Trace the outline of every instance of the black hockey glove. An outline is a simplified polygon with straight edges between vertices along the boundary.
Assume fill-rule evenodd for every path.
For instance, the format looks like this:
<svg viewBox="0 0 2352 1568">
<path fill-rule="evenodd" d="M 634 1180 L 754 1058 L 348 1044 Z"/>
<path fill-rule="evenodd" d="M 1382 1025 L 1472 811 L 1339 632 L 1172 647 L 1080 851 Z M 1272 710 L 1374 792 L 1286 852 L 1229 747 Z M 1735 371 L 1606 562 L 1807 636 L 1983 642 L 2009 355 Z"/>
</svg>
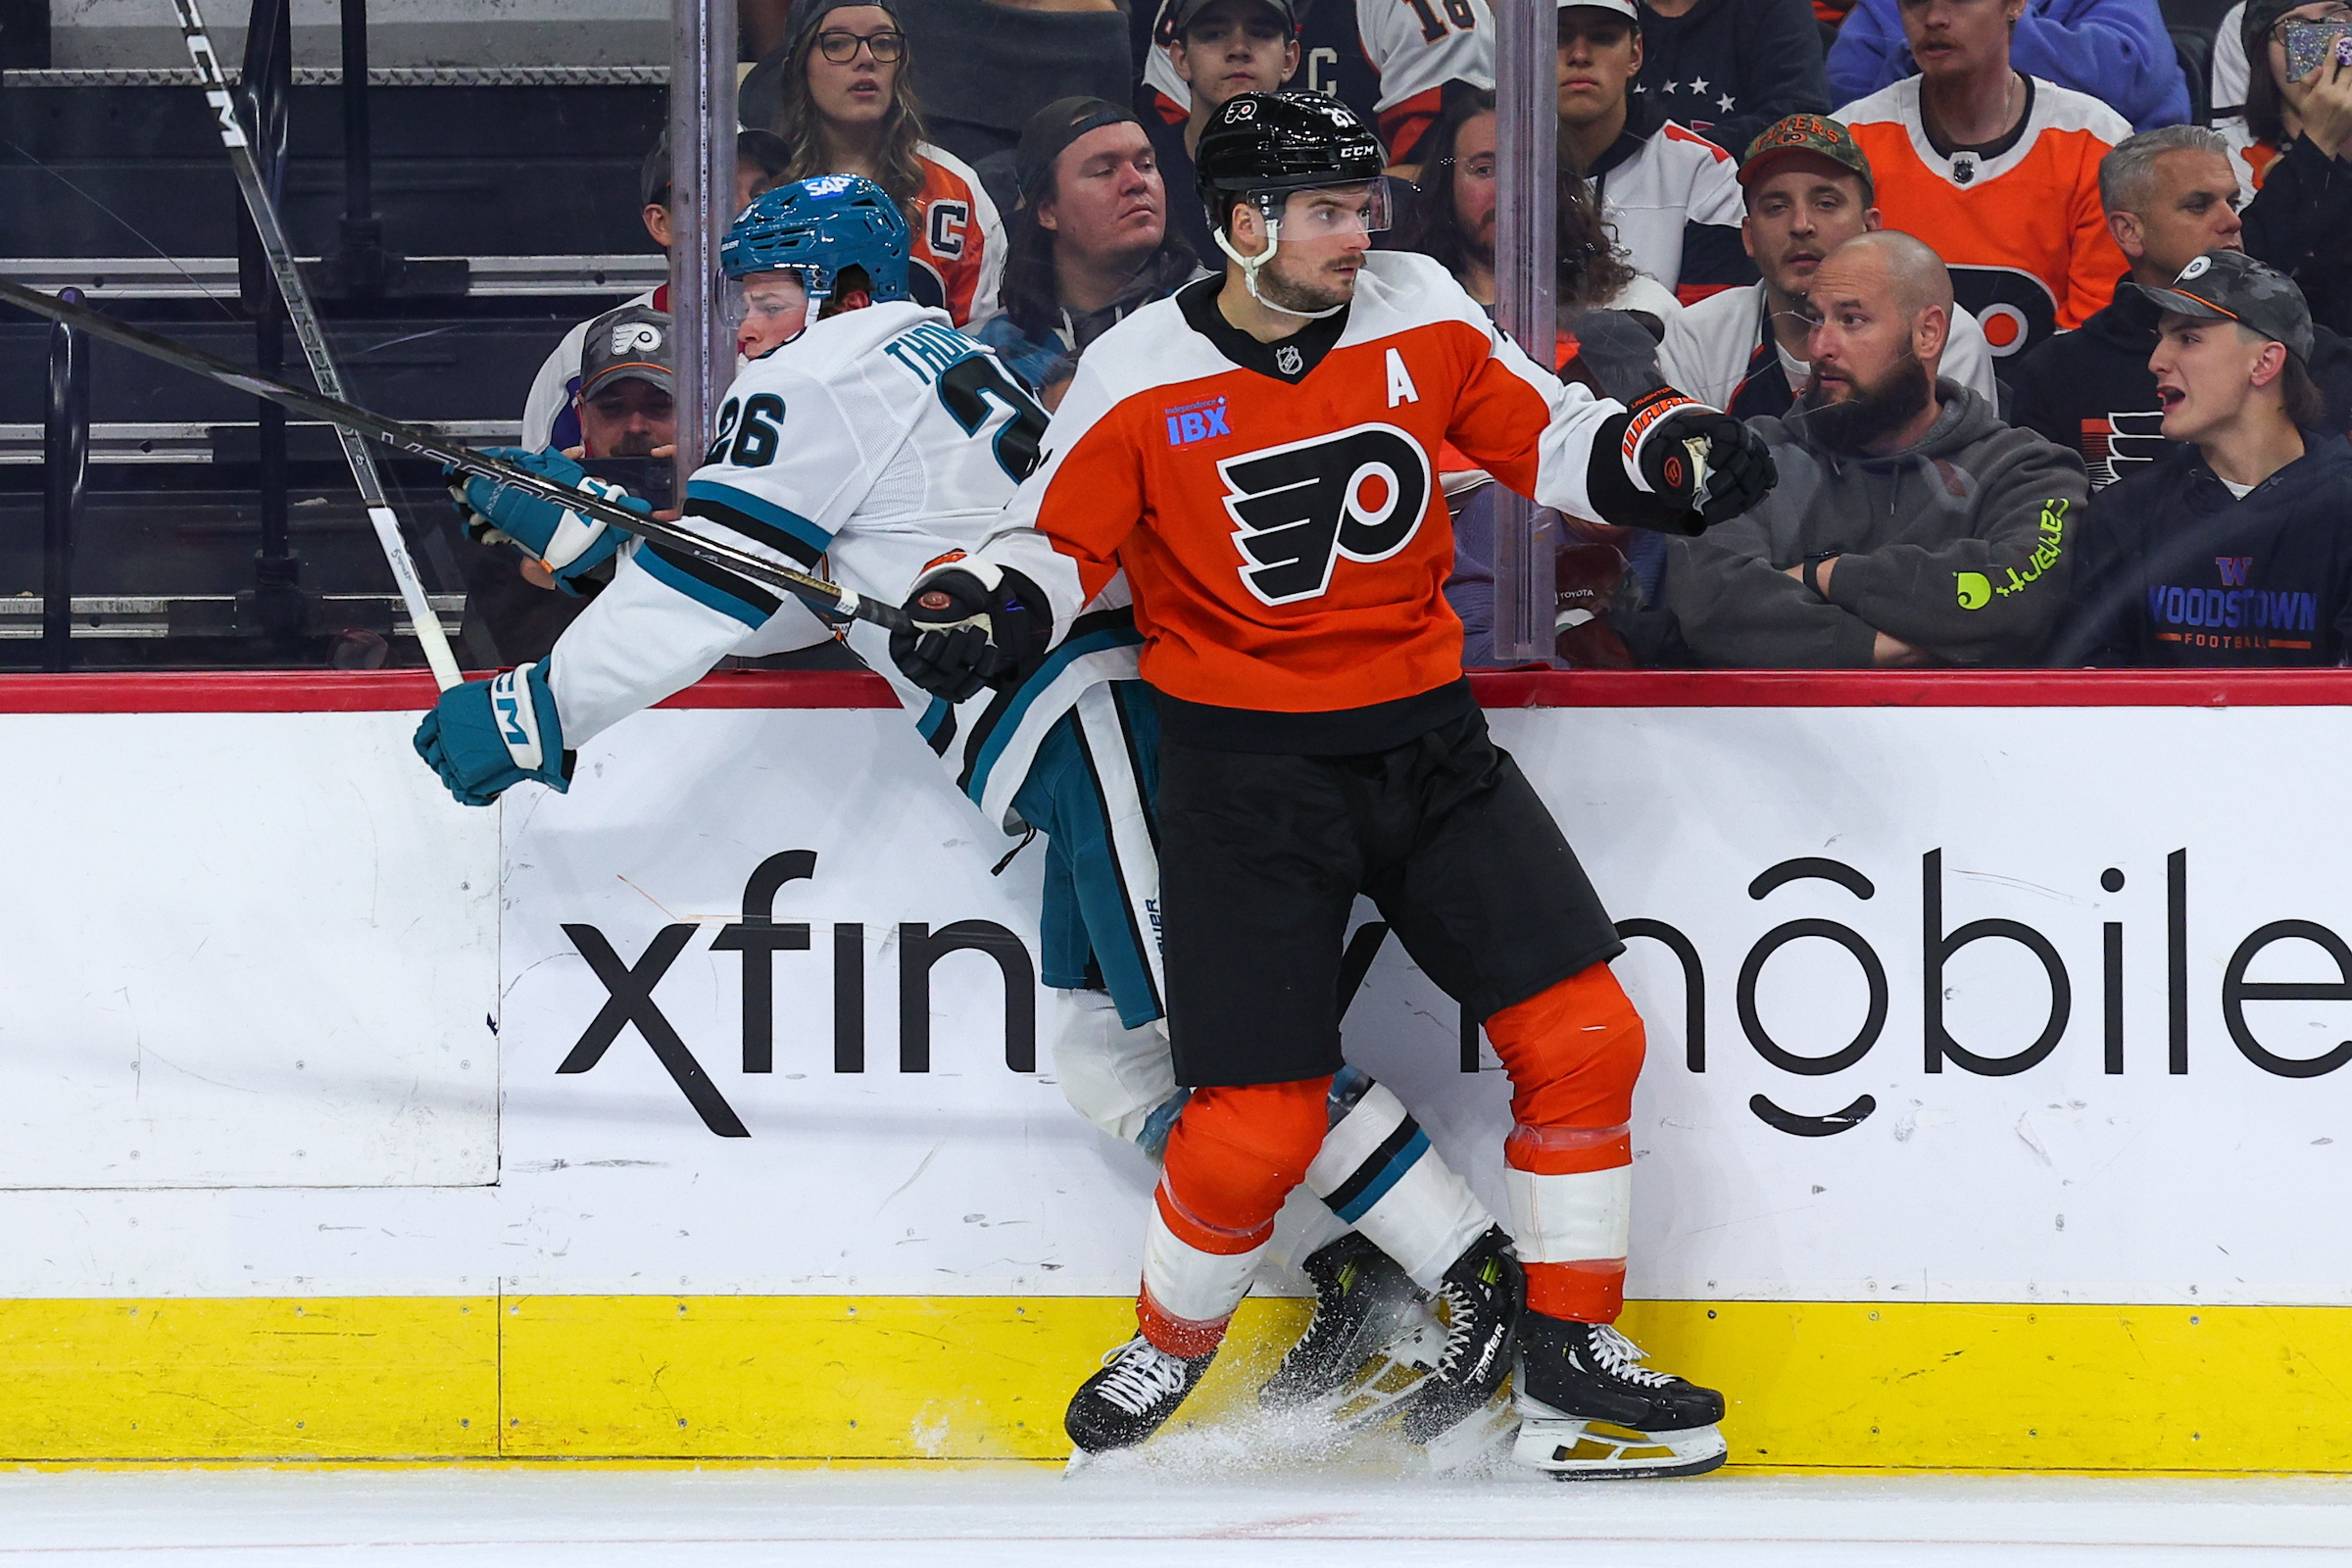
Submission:
<svg viewBox="0 0 2352 1568">
<path fill-rule="evenodd" d="M 1021 573 L 981 562 L 961 560 L 932 567 L 919 577 L 903 609 L 914 623 L 913 630 L 893 632 L 889 649 L 894 662 L 916 686 L 951 703 L 962 703 L 985 686 L 1003 686 L 1024 672 L 1044 651 L 1051 637 L 1052 618 L 1045 595 Z"/>
<path fill-rule="evenodd" d="M 1624 466 L 1643 496 L 1639 511 L 1668 513 L 1685 532 L 1692 534 L 1742 514 L 1764 499 L 1778 480 L 1770 449 L 1740 420 L 1664 387 L 1635 402 L 1628 414 L 1620 441 Z"/>
</svg>

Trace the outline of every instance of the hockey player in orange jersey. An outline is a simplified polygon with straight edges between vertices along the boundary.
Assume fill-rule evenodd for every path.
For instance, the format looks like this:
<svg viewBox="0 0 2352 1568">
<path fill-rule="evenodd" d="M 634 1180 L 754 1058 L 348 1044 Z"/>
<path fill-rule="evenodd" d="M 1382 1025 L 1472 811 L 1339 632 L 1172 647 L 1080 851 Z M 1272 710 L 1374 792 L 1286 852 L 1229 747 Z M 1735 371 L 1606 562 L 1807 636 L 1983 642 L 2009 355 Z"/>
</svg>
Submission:
<svg viewBox="0 0 2352 1568">
<path fill-rule="evenodd" d="M 1519 1458 L 1567 1475 L 1685 1474 L 1721 1463 L 1720 1395 L 1639 1365 L 1642 1354 L 1610 1326 L 1621 1308 L 1631 1190 L 1630 1101 L 1642 1056 L 1642 1023 L 1606 966 L 1622 946 L 1560 830 L 1509 757 L 1494 745 L 1460 669 L 1461 626 L 1442 596 L 1453 545 L 1431 456 L 1447 440 L 1511 487 L 1577 516 L 1680 530 L 1738 514 L 1770 490 L 1771 461 L 1739 421 L 1663 389 L 1629 409 L 1561 383 L 1524 357 L 1434 261 L 1367 247 L 1385 220 L 1379 141 L 1343 106 L 1312 94 L 1244 95 L 1221 106 L 1201 139 L 1198 176 L 1228 270 L 1136 313 L 1094 345 L 1047 437 L 1052 453 L 1007 508 L 1008 527 L 974 557 L 938 565 L 918 580 L 892 656 L 914 681 L 949 697 L 1028 668 L 1113 571 L 1125 566 L 1162 726 L 1159 828 L 1165 978 L 1177 1080 L 1197 1089 L 1172 1132 L 1146 1240 L 1139 1330 L 1074 1396 L 1064 1424 L 1082 1451 L 1139 1444 L 1171 1415 L 1206 1369 L 1266 1248 L 1276 1211 L 1318 1157 L 1341 1058 L 1335 984 L 1350 903 L 1370 895 L 1418 964 L 1481 1018 L 1515 1089 L 1505 1162 L 1513 1236 L 1490 1230 L 1455 1258 L 1436 1292 L 1448 1335 L 1441 1364 L 1403 1412 L 1406 1435 L 1430 1443 L 1479 1414 L 1518 1361 Z"/>
</svg>

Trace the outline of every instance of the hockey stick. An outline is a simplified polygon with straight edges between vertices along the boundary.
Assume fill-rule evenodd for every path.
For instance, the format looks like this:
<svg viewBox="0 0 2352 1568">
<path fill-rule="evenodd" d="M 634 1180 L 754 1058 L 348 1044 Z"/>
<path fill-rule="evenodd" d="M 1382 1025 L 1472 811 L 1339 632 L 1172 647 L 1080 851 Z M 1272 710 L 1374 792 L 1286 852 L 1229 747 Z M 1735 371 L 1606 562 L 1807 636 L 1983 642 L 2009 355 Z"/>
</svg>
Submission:
<svg viewBox="0 0 2352 1568">
<path fill-rule="evenodd" d="M 242 196 L 316 384 L 328 397 L 339 400 L 346 394 L 276 212 L 270 197 L 215 50 L 194 0 L 173 0 L 186 47 L 201 76 Z M 437 686 L 446 691 L 464 680 L 444 630 L 427 598 L 366 442 L 348 427 L 337 425 L 337 434 L 364 505 Z"/>
<path fill-rule="evenodd" d="M 388 419 L 334 398 L 300 390 L 105 314 L 74 305 L 6 280 L 0 280 L 1 301 L 243 392 L 272 401 L 292 411 L 466 473 L 483 476 L 793 596 L 831 614 L 869 621 L 891 631 L 913 630 L 911 621 L 896 605 L 864 597 L 833 583 L 631 511 L 446 439 L 430 429 Z"/>
</svg>

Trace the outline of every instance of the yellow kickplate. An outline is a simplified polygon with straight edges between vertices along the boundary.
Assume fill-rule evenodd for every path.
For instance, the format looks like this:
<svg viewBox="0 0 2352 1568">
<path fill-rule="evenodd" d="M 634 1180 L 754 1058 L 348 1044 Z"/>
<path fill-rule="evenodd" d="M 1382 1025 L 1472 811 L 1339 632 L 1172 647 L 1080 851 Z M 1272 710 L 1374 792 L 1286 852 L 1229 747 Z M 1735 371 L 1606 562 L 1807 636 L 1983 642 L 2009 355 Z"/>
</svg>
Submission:
<svg viewBox="0 0 2352 1568">
<path fill-rule="evenodd" d="M 0 1299 L 0 1458 L 14 1460 L 235 1458 L 487 1458 L 497 1453 L 498 1355 L 495 1300 L 488 1298 L 355 1298 Z"/>
<path fill-rule="evenodd" d="M 1650 1364 L 1725 1391 L 1729 1409 L 1723 1425 L 1732 1465 L 1999 1469 L 2352 1471 L 2352 1308 L 1629 1301 L 1622 1328 L 1650 1354 Z"/>
<path fill-rule="evenodd" d="M 1132 1301 L 1106 1298 L 533 1297 L 0 1301 L 0 1461 L 280 1460 L 965 1461 L 1065 1457 L 1061 1411 L 1078 1383 L 1134 1331 Z M 1732 1463 L 1761 1467 L 2352 1472 L 2352 1308 L 2156 1307 L 1642 1301 L 1630 1303 L 1623 1326 L 1657 1366 L 1724 1390 Z M 1306 1318 L 1303 1301 L 1248 1302 L 1215 1368 L 1177 1420 L 1210 1423 L 1240 1414 Z"/>
<path fill-rule="evenodd" d="M 1097 1298 L 710 1297 L 698 1298 L 528 1297 L 504 1302 L 505 1451 L 513 1456 L 752 1456 L 955 1460 L 1066 1457 L 1071 1447 L 1060 1424 L 1068 1396 L 1108 1351 L 1134 1335 L 1133 1300 Z M 1237 1320 L 1230 1347 L 1185 1409 L 1185 1419 L 1208 1420 L 1253 1393 L 1304 1322 L 1306 1302 L 1268 1300 L 1248 1302 Z"/>
</svg>

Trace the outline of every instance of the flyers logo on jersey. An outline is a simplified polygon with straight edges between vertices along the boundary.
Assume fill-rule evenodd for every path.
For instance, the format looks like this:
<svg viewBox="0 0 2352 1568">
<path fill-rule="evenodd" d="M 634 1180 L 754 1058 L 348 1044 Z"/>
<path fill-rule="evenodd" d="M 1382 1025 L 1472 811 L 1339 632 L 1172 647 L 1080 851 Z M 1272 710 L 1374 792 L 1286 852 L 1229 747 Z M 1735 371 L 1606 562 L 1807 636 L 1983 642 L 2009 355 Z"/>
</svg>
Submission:
<svg viewBox="0 0 2352 1568">
<path fill-rule="evenodd" d="M 1238 526 L 1233 536 L 1243 561 L 1240 577 L 1252 596 L 1270 607 L 1319 597 L 1328 590 L 1338 559 L 1369 564 L 1395 557 L 1417 533 L 1432 490 L 1428 455 L 1406 432 L 1386 423 L 1366 423 L 1337 433 L 1224 460 L 1217 468 L 1228 489 L 1224 506 Z"/>
</svg>

